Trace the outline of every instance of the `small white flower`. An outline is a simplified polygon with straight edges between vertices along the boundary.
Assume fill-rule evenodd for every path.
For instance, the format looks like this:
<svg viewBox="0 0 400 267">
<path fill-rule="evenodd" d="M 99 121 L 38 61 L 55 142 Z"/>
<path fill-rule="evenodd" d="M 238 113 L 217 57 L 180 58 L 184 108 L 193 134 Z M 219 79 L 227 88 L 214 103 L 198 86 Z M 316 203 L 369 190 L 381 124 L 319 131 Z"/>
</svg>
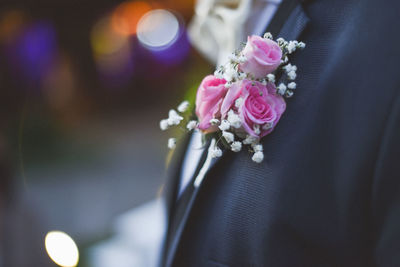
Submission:
<svg viewBox="0 0 400 267">
<path fill-rule="evenodd" d="M 217 119 L 214 118 L 209 121 L 211 124 L 212 125 L 216 125 L 220 124 L 220 121 Z"/>
<path fill-rule="evenodd" d="M 304 49 L 306 46 L 307 45 L 303 42 L 299 42 L 298 45 L 298 46 L 300 49 Z"/>
<path fill-rule="evenodd" d="M 287 72 L 289 72 L 291 70 L 291 66 L 292 66 L 290 63 L 286 65 L 281 68 Z"/>
<path fill-rule="evenodd" d="M 285 39 L 281 38 L 279 38 L 275 41 L 277 41 L 278 45 L 280 45 L 280 46 L 284 44 L 286 42 Z"/>
<path fill-rule="evenodd" d="M 228 60 L 234 63 L 238 62 L 239 59 L 238 58 L 235 54 L 231 54 L 228 56 Z"/>
<path fill-rule="evenodd" d="M 267 77 L 268 81 L 272 83 L 276 82 L 275 81 L 275 75 L 273 74 L 268 74 Z"/>
<path fill-rule="evenodd" d="M 236 70 L 230 65 L 229 66 L 225 71 L 223 76 L 227 82 L 229 82 L 233 81 L 233 80 L 238 78 L 238 75 Z"/>
<path fill-rule="evenodd" d="M 290 54 L 294 52 L 295 52 L 295 51 L 297 48 L 298 42 L 296 41 L 291 41 L 288 43 L 287 50 L 288 48 L 288 53 Z"/>
<path fill-rule="evenodd" d="M 240 55 L 240 57 L 238 59 L 239 63 L 244 63 L 248 60 L 247 59 L 244 55 Z"/>
<path fill-rule="evenodd" d="M 220 70 L 216 70 L 214 73 L 214 76 L 217 78 L 222 79 L 223 77 L 223 75 Z"/>
<path fill-rule="evenodd" d="M 292 97 L 294 93 L 292 93 L 294 92 L 289 90 L 285 92 L 285 96 L 288 98 Z"/>
<path fill-rule="evenodd" d="M 210 147 L 209 152 L 211 157 L 213 158 L 220 157 L 222 156 L 222 152 L 221 149 L 220 149 L 216 146 L 212 147 Z"/>
<path fill-rule="evenodd" d="M 270 32 L 266 32 L 263 37 L 267 39 L 273 39 L 273 37 L 271 33 Z"/>
<path fill-rule="evenodd" d="M 241 127 L 242 125 L 241 121 L 240 116 L 236 114 L 233 110 L 230 110 L 228 113 L 228 121 L 230 125 L 231 126 L 237 129 Z"/>
<path fill-rule="evenodd" d="M 169 112 L 169 118 L 174 117 L 180 117 L 177 112 L 173 109 L 172 108 Z"/>
<path fill-rule="evenodd" d="M 280 83 L 278 87 L 277 86 L 278 94 L 283 95 L 285 92 L 287 88 L 285 84 L 281 83 Z"/>
<path fill-rule="evenodd" d="M 162 131 L 167 130 L 169 125 L 168 124 L 168 120 L 166 119 L 164 119 L 160 121 L 160 127 Z"/>
<path fill-rule="evenodd" d="M 186 127 L 189 131 L 192 130 L 197 127 L 197 121 L 193 120 L 189 121 Z"/>
<path fill-rule="evenodd" d="M 236 141 L 231 144 L 231 149 L 233 152 L 237 152 L 241 151 L 242 147 L 242 143 L 238 141 Z"/>
<path fill-rule="evenodd" d="M 168 125 L 179 125 L 180 123 L 183 119 L 184 118 L 180 116 L 175 110 L 171 109 L 169 112 L 169 118 L 167 119 Z"/>
<path fill-rule="evenodd" d="M 263 146 L 260 144 L 253 144 L 252 147 L 255 153 L 256 152 L 262 152 L 263 150 Z"/>
<path fill-rule="evenodd" d="M 252 156 L 252 160 L 257 163 L 261 163 L 263 161 L 264 157 L 264 155 L 262 151 L 261 151 L 254 153 L 254 155 Z"/>
<path fill-rule="evenodd" d="M 222 135 L 228 143 L 232 143 L 234 140 L 234 134 L 226 131 L 224 131 L 223 130 Z"/>
<path fill-rule="evenodd" d="M 271 122 L 264 124 L 262 128 L 264 130 L 268 130 L 272 128 L 273 127 L 273 123 Z"/>
<path fill-rule="evenodd" d="M 293 65 L 289 64 L 291 63 L 288 64 L 282 68 L 288 73 L 292 71 L 297 71 L 297 66 Z"/>
<path fill-rule="evenodd" d="M 174 149 L 176 146 L 176 138 L 169 138 L 168 141 L 168 148 L 170 149 Z"/>
<path fill-rule="evenodd" d="M 288 84 L 288 88 L 292 90 L 296 89 L 297 84 L 295 82 L 291 82 Z"/>
<path fill-rule="evenodd" d="M 222 120 L 222 121 L 219 127 L 220 130 L 225 131 L 229 129 L 230 127 L 230 123 L 226 120 Z"/>
<path fill-rule="evenodd" d="M 187 101 L 183 101 L 177 108 L 177 110 L 181 113 L 186 112 L 188 110 L 189 106 L 189 102 Z"/>
<path fill-rule="evenodd" d="M 297 75 L 296 76 L 296 72 L 292 70 L 293 71 L 288 72 L 287 74 L 289 79 L 291 80 L 295 80 Z"/>
<path fill-rule="evenodd" d="M 241 80 L 246 78 L 246 74 L 243 72 L 239 72 L 238 76 L 239 80 L 240 78 Z"/>
<path fill-rule="evenodd" d="M 256 124 L 253 126 L 253 129 L 255 133 L 255 134 L 259 135 L 261 133 L 260 129 L 260 125 Z"/>
<path fill-rule="evenodd" d="M 246 139 L 243 140 L 243 144 L 247 145 L 251 144 L 256 143 L 258 142 L 259 138 L 249 135 L 246 136 Z"/>
<path fill-rule="evenodd" d="M 244 98 L 240 97 L 239 98 L 235 100 L 235 106 L 236 108 L 240 108 L 243 103 L 243 99 Z"/>
</svg>

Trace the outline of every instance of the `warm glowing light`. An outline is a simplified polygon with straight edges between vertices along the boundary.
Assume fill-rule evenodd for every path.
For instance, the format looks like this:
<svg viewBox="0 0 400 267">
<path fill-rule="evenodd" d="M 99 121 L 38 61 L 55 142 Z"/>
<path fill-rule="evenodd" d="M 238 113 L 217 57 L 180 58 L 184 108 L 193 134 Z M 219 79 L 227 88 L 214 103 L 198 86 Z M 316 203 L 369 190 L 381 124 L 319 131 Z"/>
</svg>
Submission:
<svg viewBox="0 0 400 267">
<path fill-rule="evenodd" d="M 132 68 L 132 44 L 128 35 L 124 35 L 114 30 L 112 25 L 112 21 L 108 16 L 98 21 L 94 26 L 91 32 L 91 42 L 94 58 L 99 74 L 107 79 L 116 80 L 123 84 L 125 81 L 124 77 L 128 78 L 131 76 Z"/>
<path fill-rule="evenodd" d="M 46 250 L 49 256 L 54 262 L 60 266 L 65 267 L 73 267 L 77 265 L 79 260 L 79 252 L 77 247 L 75 243 L 72 238 L 63 232 L 57 231 L 51 231 L 46 235 L 45 240 L 45 244 Z"/>
<path fill-rule="evenodd" d="M 137 36 L 140 42 L 147 47 L 152 48 L 160 48 L 168 46 L 176 40 L 179 32 L 179 23 L 176 17 L 170 12 L 166 10 L 158 9 L 159 10 L 154 10 L 147 13 L 141 18 L 138 24 L 137 31 Z"/>
<path fill-rule="evenodd" d="M 106 73 L 111 74 L 115 74 L 123 72 L 131 63 L 131 52 L 128 47 L 122 47 L 124 48 L 118 51 L 118 52 L 111 55 L 95 55 L 95 60 L 99 71 L 105 74 Z"/>
<path fill-rule="evenodd" d="M 24 15 L 22 11 L 18 10 L 12 10 L 0 15 L 1 19 L 0 20 L 0 39 L 8 41 L 14 37 L 19 32 L 23 25 L 25 18 L 24 20 Z"/>
<path fill-rule="evenodd" d="M 91 41 L 92 47 L 96 55 L 97 54 L 111 54 L 116 52 L 123 47 L 128 45 L 128 38 L 119 34 L 112 29 L 110 20 L 107 18 L 103 18 L 96 23 L 93 28 L 91 32 Z"/>
<path fill-rule="evenodd" d="M 120 34 L 127 35 L 132 35 L 136 33 L 137 24 L 142 16 L 147 12 L 151 10 L 151 6 L 147 2 L 137 1 L 128 1 L 130 2 L 125 2 L 119 5 L 114 11 L 112 15 L 112 25 L 115 31 L 119 32 Z"/>
<path fill-rule="evenodd" d="M 72 64 L 70 58 L 64 55 L 59 57 L 57 64 L 52 68 L 50 70 L 44 78 L 42 82 L 43 86 L 43 92 L 47 97 L 50 106 L 56 110 L 60 110 L 65 109 L 67 113 L 71 113 L 67 108 L 73 103 L 76 87 L 75 69 Z"/>
</svg>

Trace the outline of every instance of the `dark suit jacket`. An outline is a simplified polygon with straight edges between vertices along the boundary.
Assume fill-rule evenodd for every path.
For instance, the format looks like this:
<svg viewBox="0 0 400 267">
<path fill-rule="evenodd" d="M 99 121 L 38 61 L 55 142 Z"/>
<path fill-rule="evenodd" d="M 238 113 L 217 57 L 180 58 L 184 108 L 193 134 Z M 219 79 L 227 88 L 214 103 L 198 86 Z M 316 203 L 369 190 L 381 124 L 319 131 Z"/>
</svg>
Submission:
<svg viewBox="0 0 400 267">
<path fill-rule="evenodd" d="M 304 41 L 307 45 L 306 49 L 295 54 L 291 60 L 299 69 L 295 96 L 287 101 L 287 109 L 274 131 L 262 139 L 266 158 L 261 164 L 254 163 L 246 150 L 239 153 L 227 152 L 208 172 L 201 186 L 181 203 L 174 200 L 179 167 L 172 167 L 167 196 L 171 214 L 171 222 L 165 249 L 164 266 L 297 266 L 400 266 L 400 28 L 400 1 L 354 0 L 316 0 L 296 3 L 279 32 L 279 37 Z M 181 153 L 177 153 L 177 163 L 181 158 Z"/>
</svg>

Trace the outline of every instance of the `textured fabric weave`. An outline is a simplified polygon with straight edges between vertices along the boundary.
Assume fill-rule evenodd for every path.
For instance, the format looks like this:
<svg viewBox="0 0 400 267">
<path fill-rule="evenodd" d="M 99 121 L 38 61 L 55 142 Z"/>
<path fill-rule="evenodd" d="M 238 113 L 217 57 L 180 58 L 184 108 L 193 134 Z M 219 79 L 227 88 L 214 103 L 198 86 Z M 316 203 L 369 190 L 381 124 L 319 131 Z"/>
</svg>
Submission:
<svg viewBox="0 0 400 267">
<path fill-rule="evenodd" d="M 400 8 L 398 1 L 346 0 L 317 0 L 298 3 L 281 26 L 280 36 L 288 39 L 297 38 L 307 44 L 306 49 L 292 58 L 293 64 L 298 66 L 297 90 L 295 96 L 287 101 L 287 109 L 273 133 L 262 139 L 266 157 L 260 165 L 252 162 L 246 150 L 239 153 L 228 152 L 211 168 L 198 191 L 194 190 L 195 198 L 189 198 L 183 226 L 179 226 L 179 236 L 172 235 L 175 247 L 166 246 L 166 255 L 173 255 L 163 265 L 176 266 L 271 266 L 275 267 L 300 266 L 398 266 L 400 262 L 400 72 L 398 66 L 400 58 L 400 37 L 396 25 Z"/>
</svg>

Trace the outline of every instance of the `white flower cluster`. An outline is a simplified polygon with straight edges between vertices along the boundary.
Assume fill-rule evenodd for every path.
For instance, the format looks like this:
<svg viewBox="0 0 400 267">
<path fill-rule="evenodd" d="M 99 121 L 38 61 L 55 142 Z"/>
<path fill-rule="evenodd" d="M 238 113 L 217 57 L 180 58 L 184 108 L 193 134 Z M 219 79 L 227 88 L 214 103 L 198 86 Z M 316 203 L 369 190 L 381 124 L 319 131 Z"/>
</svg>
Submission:
<svg viewBox="0 0 400 267">
<path fill-rule="evenodd" d="M 214 76 L 220 79 L 224 79 L 228 82 L 225 85 L 226 88 L 230 88 L 234 82 L 248 78 L 246 73 L 243 72 L 239 70 L 238 65 L 247 61 L 247 58 L 240 52 L 235 52 L 228 56 L 228 59 L 226 63 L 218 67 L 214 73 Z"/>
<path fill-rule="evenodd" d="M 198 122 L 194 120 L 192 120 L 188 122 L 186 126 L 186 128 L 190 131 L 196 128 L 198 124 Z"/>
<path fill-rule="evenodd" d="M 222 155 L 222 150 L 216 145 L 215 145 L 209 149 L 210 156 L 213 158 L 221 157 Z"/>
<path fill-rule="evenodd" d="M 263 37 L 266 39 L 273 39 L 273 37 L 271 33 L 270 32 L 266 32 Z"/>
<path fill-rule="evenodd" d="M 176 138 L 169 138 L 168 141 L 168 148 L 173 149 L 176 147 Z"/>
<path fill-rule="evenodd" d="M 159 125 L 161 130 L 165 131 L 166 130 L 174 126 L 179 126 L 184 119 L 183 114 L 184 113 L 188 110 L 190 105 L 188 101 L 183 101 L 177 108 L 177 110 L 172 109 L 169 111 L 168 118 L 161 120 Z M 186 127 L 187 130 L 190 131 L 198 127 L 198 121 L 194 120 L 191 120 L 187 122 Z M 176 138 L 169 138 L 168 141 L 168 148 L 173 149 L 176 147 L 176 142 L 177 142 Z"/>
<path fill-rule="evenodd" d="M 246 62 L 246 57 L 239 51 L 230 55 L 227 62 L 221 66 L 214 72 L 214 76 L 221 79 L 225 79 L 227 82 L 225 85 L 226 88 L 230 88 L 234 82 L 245 79 L 249 79 L 260 82 L 264 85 L 268 83 L 276 83 L 276 77 L 274 73 L 270 73 L 264 78 L 255 79 L 250 73 L 244 73 L 238 68 L 239 64 Z M 283 38 L 278 38 L 276 41 L 283 52 L 281 62 L 282 69 L 286 75 L 288 81 L 287 84 L 281 82 L 277 87 L 277 93 L 285 97 L 292 97 L 296 86 L 295 80 L 297 76 L 297 67 L 289 63 L 288 55 L 293 54 L 296 50 L 305 48 L 306 44 L 297 40 L 287 41 Z M 273 39 L 272 33 L 266 32 L 263 37 L 267 39 Z"/>
<path fill-rule="evenodd" d="M 263 147 L 259 142 L 260 139 L 253 136 L 247 135 L 245 139 L 243 140 L 243 144 L 251 145 L 252 149 L 254 153 L 252 157 L 252 160 L 258 163 L 262 162 L 264 158 L 263 149 Z"/>
<path fill-rule="evenodd" d="M 232 110 L 231 109 L 228 113 L 228 119 L 227 119 L 230 125 L 234 128 L 239 129 L 242 125 L 242 123 L 239 115 L 237 114 Z M 239 101 L 239 103 L 235 103 L 235 104 L 239 104 L 241 105 L 243 101 Z M 241 99 L 240 97 L 238 100 Z"/>
<path fill-rule="evenodd" d="M 293 41 L 289 41 L 287 47 L 288 53 L 290 54 L 294 52 L 298 49 L 304 49 L 306 45 L 305 44 L 304 42 L 299 42 L 295 40 Z"/>
<path fill-rule="evenodd" d="M 299 42 L 296 40 L 291 41 L 287 41 L 282 38 L 278 38 L 277 41 L 283 52 L 282 61 L 281 61 L 284 66 L 282 68 L 287 77 L 288 83 L 286 84 L 282 82 L 277 86 L 277 93 L 288 98 L 292 97 L 297 86 L 297 85 L 294 81 L 297 76 L 297 66 L 290 64 L 287 55 L 294 53 L 298 49 L 304 49 L 306 45 L 304 42 Z"/>
<path fill-rule="evenodd" d="M 254 153 L 252 160 L 258 163 L 262 162 L 264 157 L 263 152 L 263 148 L 261 144 L 259 144 L 260 138 L 249 135 L 246 135 L 246 137 L 240 141 L 235 139 L 236 135 L 232 132 L 241 127 L 241 123 L 240 118 L 232 109 L 228 113 L 228 118 L 221 121 L 217 119 L 211 119 L 210 122 L 213 125 L 217 125 L 221 132 L 221 136 L 230 147 L 230 150 L 234 152 L 241 152 L 243 145 L 250 145 Z M 219 157 L 222 155 L 222 151 L 218 148 L 218 144 L 214 144 L 214 147 L 210 151 L 212 158 Z M 255 128 L 256 132 L 260 133 L 260 126 L 256 124 Z"/>
<path fill-rule="evenodd" d="M 282 38 L 275 40 L 282 52 L 282 56 L 274 59 L 274 66 L 273 70 L 265 68 L 265 72 L 257 73 L 254 68 L 263 68 L 256 65 L 252 65 L 252 55 L 248 49 L 241 49 L 230 55 L 226 63 L 218 67 L 214 73 L 215 78 L 226 80 L 225 88 L 230 89 L 232 85 L 237 86 L 238 82 L 246 79 L 246 83 L 250 80 L 253 86 L 258 82 L 265 86 L 272 85 L 276 86 L 276 93 L 285 97 L 291 97 L 296 89 L 297 67 L 289 62 L 289 56 L 299 49 L 305 48 L 305 43 L 296 40 L 288 41 Z M 234 152 L 240 152 L 244 146 L 248 146 L 249 150 L 253 153 L 251 159 L 255 162 L 259 163 L 263 161 L 264 157 L 263 147 L 260 141 L 260 136 L 267 131 L 272 129 L 278 121 L 275 121 L 259 125 L 254 123 L 251 130 L 247 129 L 249 125 L 242 125 L 243 115 L 239 112 L 243 109 L 244 97 L 235 98 L 228 112 L 223 114 L 219 113 L 216 118 L 212 118 L 209 122 L 212 126 L 210 131 L 218 135 L 218 140 L 215 139 L 209 149 L 210 156 L 214 158 L 222 156 L 222 151 L 218 144 L 220 141 L 229 149 Z M 199 121 L 195 120 L 191 120 L 183 114 L 189 109 L 189 102 L 184 101 L 176 109 L 170 109 L 168 118 L 159 121 L 161 130 L 166 130 L 174 126 L 178 126 L 185 131 L 191 131 L 199 127 Z M 168 148 L 175 149 L 177 141 L 176 138 L 170 138 L 168 141 Z M 272 40 L 273 37 L 271 33 L 265 33 L 263 38 Z M 259 41 L 261 37 L 253 37 Z M 180 125 L 185 121 L 185 126 Z M 264 40 L 269 44 L 272 42 Z M 252 135 L 246 134 L 251 132 Z M 264 92 L 260 92 L 260 96 Z"/>
<path fill-rule="evenodd" d="M 289 81 L 288 84 L 280 83 L 277 87 L 277 93 L 283 96 L 289 97 L 293 96 L 293 92 L 296 88 L 297 86 L 296 82 L 294 82 L 297 76 L 296 72 L 297 70 L 297 66 L 293 65 L 289 63 L 281 68 L 285 71 L 285 72 Z"/>
</svg>

